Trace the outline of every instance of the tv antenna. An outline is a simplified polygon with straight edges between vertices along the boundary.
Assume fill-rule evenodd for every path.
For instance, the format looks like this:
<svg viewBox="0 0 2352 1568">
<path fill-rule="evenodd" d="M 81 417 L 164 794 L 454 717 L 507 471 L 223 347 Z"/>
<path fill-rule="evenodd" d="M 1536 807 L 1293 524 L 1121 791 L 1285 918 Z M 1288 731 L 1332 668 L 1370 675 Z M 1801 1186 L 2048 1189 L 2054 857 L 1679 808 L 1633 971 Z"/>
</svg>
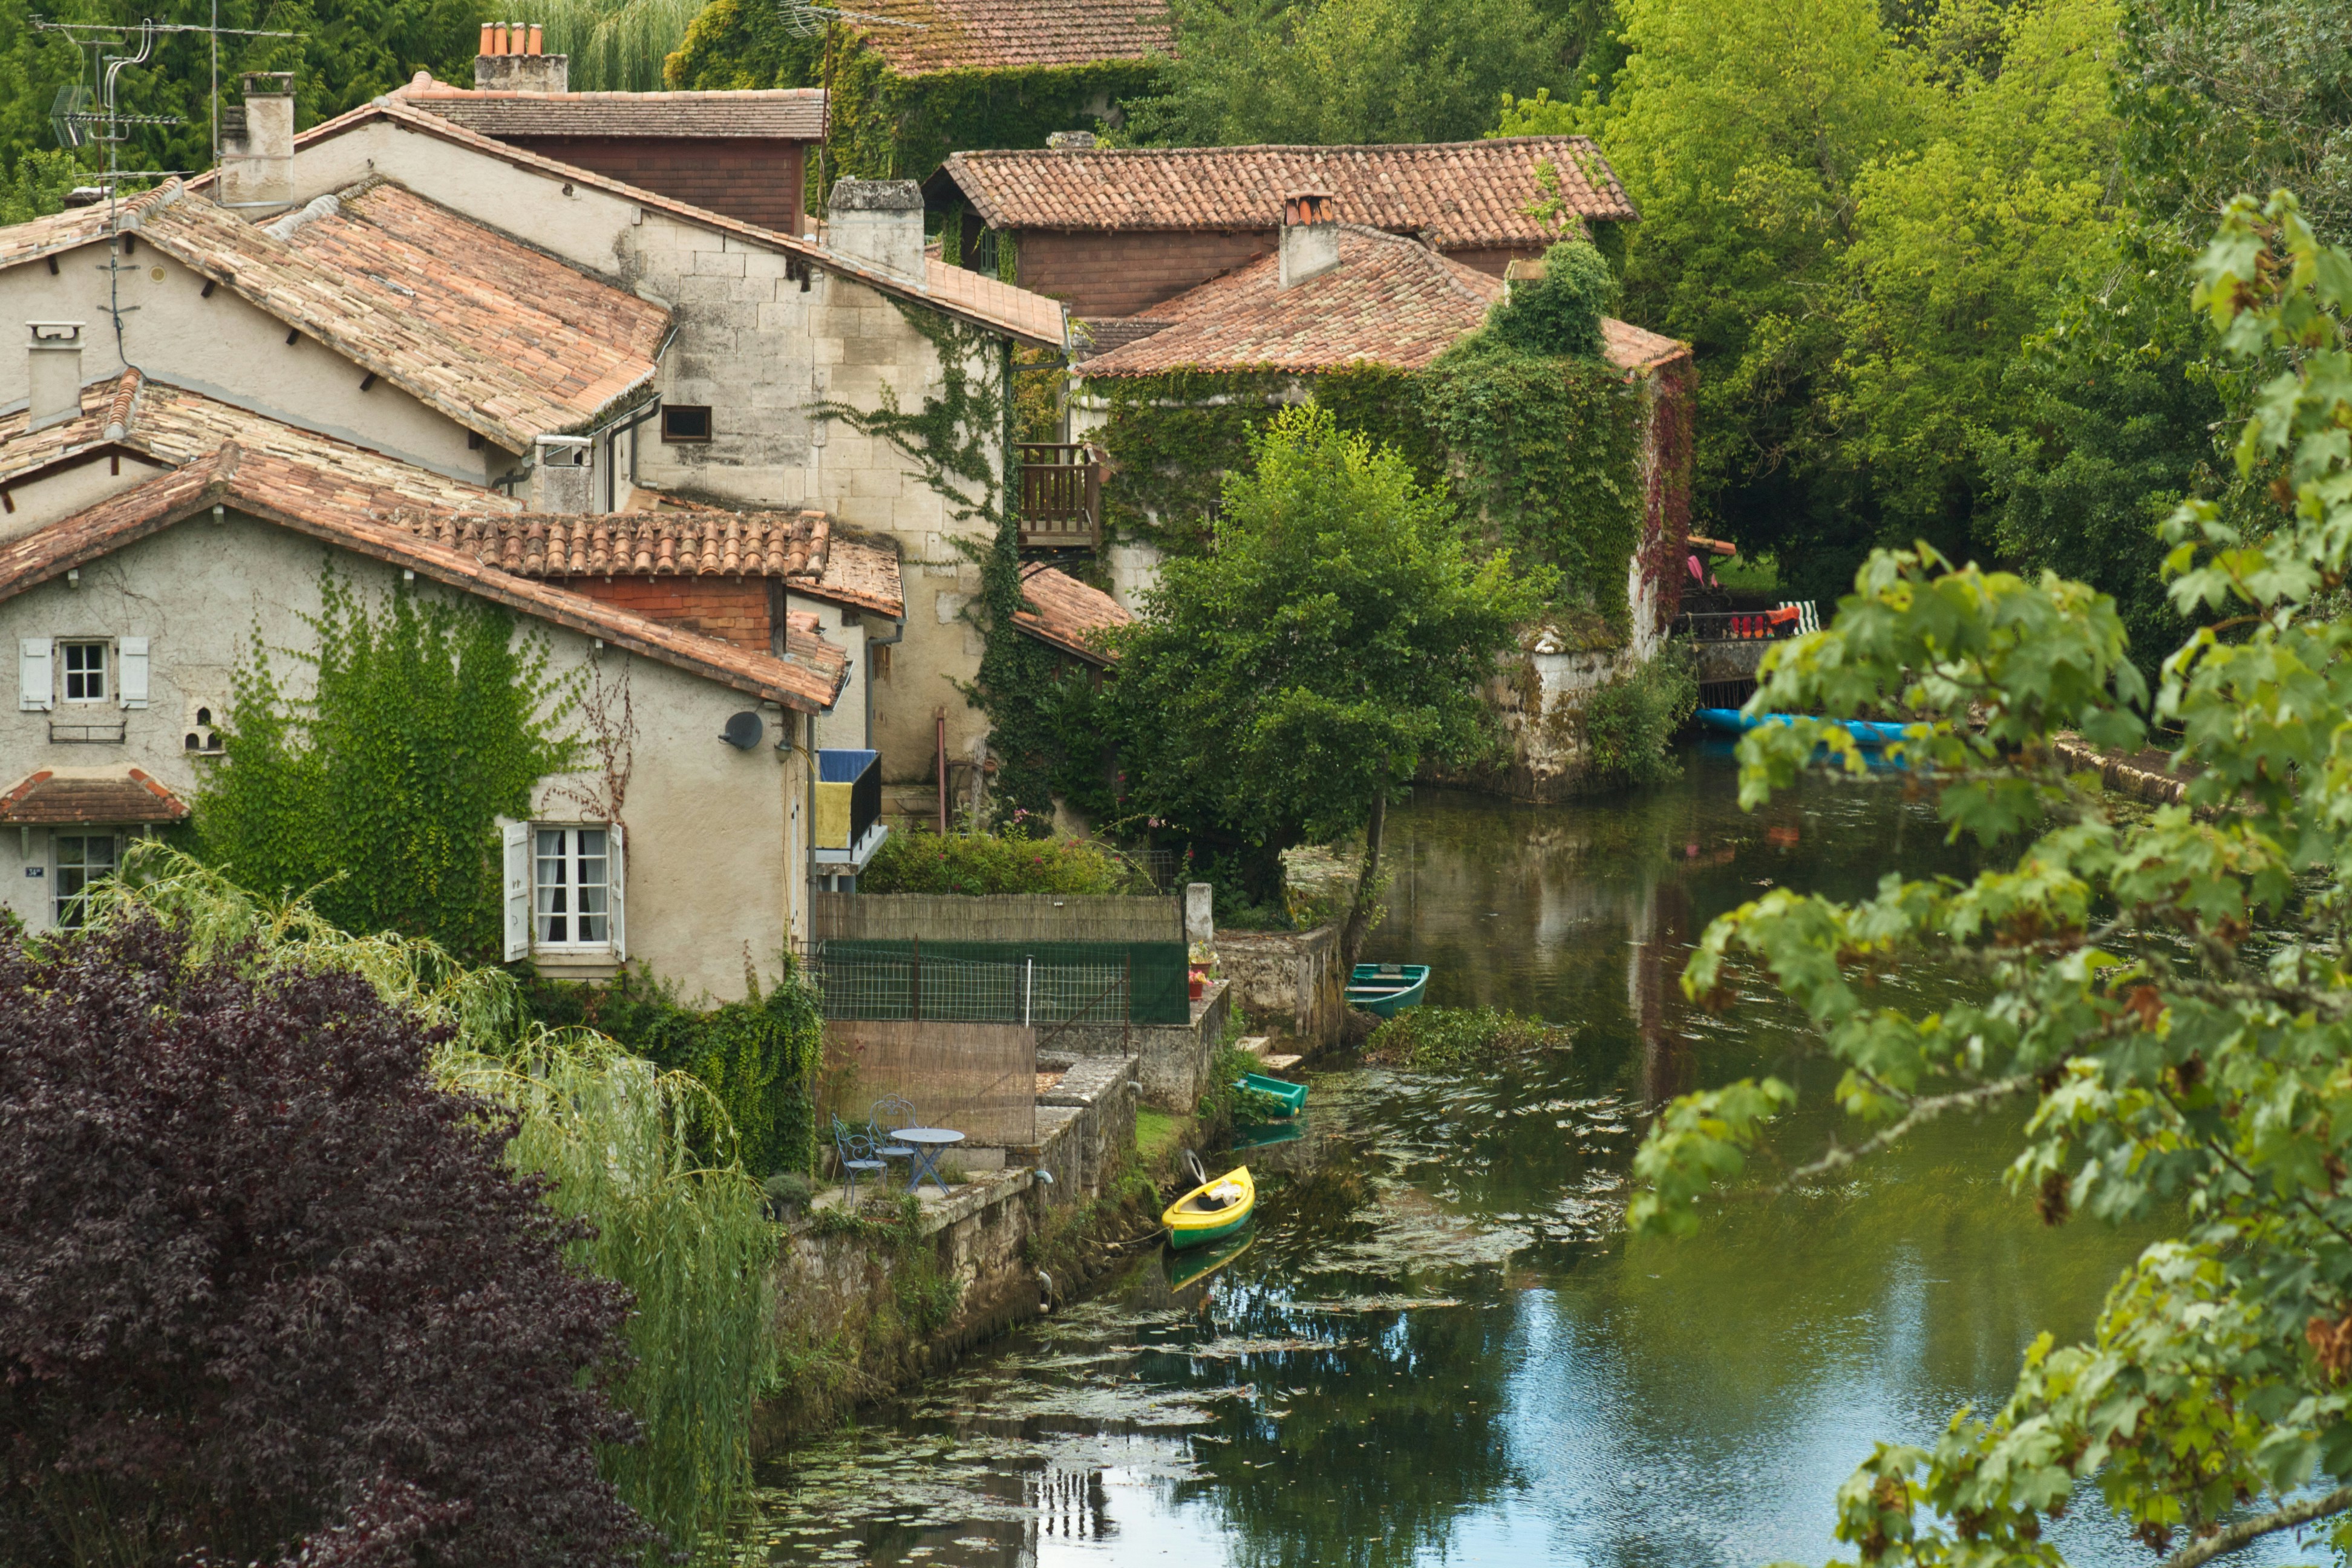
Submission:
<svg viewBox="0 0 2352 1568">
<path fill-rule="evenodd" d="M 825 39 L 821 71 L 821 85 L 824 95 L 817 182 L 820 201 L 829 204 L 828 176 L 830 165 L 831 100 L 834 68 L 834 26 L 838 21 L 849 21 L 915 30 L 928 30 L 927 25 L 885 16 L 814 4 L 812 0 L 779 0 L 780 23 L 789 36 L 811 39 L 822 32 Z"/>
<path fill-rule="evenodd" d="M 57 22 L 36 16 L 30 22 L 37 31 L 59 33 L 90 56 L 89 80 L 60 88 L 53 100 L 49 121 L 60 146 L 73 152 L 96 143 L 107 147 L 108 167 L 103 177 L 111 202 L 116 183 L 125 178 L 159 177 L 188 172 L 182 170 L 124 170 L 119 166 L 119 149 L 140 128 L 184 124 L 180 117 L 122 113 L 119 98 L 119 79 L 124 69 L 149 62 L 160 35 L 205 33 L 211 44 L 212 160 L 217 164 L 219 146 L 219 41 L 223 36 L 292 38 L 303 36 L 291 32 L 220 27 L 217 21 L 218 0 L 213 0 L 209 24 L 170 23 L 146 18 L 135 26 Z M 136 50 L 119 52 L 127 49 L 135 37 Z"/>
</svg>

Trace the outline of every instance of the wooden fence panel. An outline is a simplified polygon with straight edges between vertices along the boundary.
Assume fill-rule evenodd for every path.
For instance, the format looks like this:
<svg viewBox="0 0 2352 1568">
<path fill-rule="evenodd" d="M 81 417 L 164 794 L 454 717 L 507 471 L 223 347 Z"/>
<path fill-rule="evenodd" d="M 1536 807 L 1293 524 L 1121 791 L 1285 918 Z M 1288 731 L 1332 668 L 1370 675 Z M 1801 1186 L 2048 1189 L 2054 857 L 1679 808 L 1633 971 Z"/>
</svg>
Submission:
<svg viewBox="0 0 2352 1568">
<path fill-rule="evenodd" d="M 826 1082 L 835 1085 L 833 1112 L 852 1122 L 865 1120 L 874 1100 L 894 1093 L 908 1100 L 926 1124 L 962 1131 L 968 1143 L 981 1148 L 1035 1145 L 1036 1033 L 1017 1025 L 828 1020 L 824 1028 Z M 942 1165 L 953 1161 L 952 1151 L 941 1158 Z"/>
</svg>

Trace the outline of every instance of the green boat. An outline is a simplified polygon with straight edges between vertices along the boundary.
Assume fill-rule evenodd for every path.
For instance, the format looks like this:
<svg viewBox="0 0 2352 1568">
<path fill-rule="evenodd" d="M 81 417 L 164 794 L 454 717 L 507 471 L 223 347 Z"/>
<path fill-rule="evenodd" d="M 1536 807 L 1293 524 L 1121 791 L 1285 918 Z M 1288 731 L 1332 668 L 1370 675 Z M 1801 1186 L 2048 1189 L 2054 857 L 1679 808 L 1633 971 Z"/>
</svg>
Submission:
<svg viewBox="0 0 2352 1568">
<path fill-rule="evenodd" d="M 1253 1091 L 1275 1102 L 1270 1105 L 1261 1100 L 1249 1107 L 1264 1116 L 1276 1118 L 1294 1117 L 1304 1106 L 1307 1094 L 1307 1087 L 1253 1072 L 1234 1080 L 1234 1087 L 1244 1091 Z"/>
<path fill-rule="evenodd" d="M 1428 965 L 1361 963 L 1355 965 L 1345 994 L 1348 1004 L 1384 1018 L 1392 1017 L 1398 1011 L 1422 1004 L 1430 971 Z"/>
</svg>

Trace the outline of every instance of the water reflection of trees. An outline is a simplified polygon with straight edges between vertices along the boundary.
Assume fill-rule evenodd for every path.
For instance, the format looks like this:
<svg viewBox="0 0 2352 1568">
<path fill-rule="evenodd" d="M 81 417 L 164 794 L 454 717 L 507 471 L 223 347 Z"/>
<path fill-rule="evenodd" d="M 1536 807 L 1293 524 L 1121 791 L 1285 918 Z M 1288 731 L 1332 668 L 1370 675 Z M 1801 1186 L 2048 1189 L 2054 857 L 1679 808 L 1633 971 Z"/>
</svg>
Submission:
<svg viewBox="0 0 2352 1568">
<path fill-rule="evenodd" d="M 1494 1304 L 1338 1315 L 1302 1312 L 1271 1291 L 1231 1291 L 1217 1312 L 1223 1332 L 1256 1337 L 1326 1336 L 1352 1342 L 1342 1348 L 1268 1357 L 1197 1375 L 1255 1382 L 1263 1395 L 1254 1409 L 1229 1409 L 1213 1435 L 1225 1440 L 1195 1448 L 1209 1479 L 1186 1484 L 1194 1494 L 1213 1496 L 1234 1529 L 1236 1563 L 1391 1568 L 1441 1552 L 1458 1516 L 1486 1502 L 1513 1479 L 1504 1420 L 1511 1313 Z M 1369 1292 L 1392 1291 L 1394 1281 L 1366 1278 L 1356 1282 Z"/>
</svg>

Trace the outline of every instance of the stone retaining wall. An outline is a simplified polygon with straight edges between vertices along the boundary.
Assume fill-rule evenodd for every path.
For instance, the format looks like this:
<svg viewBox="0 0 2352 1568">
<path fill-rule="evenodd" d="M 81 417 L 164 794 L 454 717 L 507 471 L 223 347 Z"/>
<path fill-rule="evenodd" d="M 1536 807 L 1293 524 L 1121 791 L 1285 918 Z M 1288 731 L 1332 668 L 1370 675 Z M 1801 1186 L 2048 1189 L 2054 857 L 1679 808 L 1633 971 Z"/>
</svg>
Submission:
<svg viewBox="0 0 2352 1568">
<path fill-rule="evenodd" d="M 1192 1111 L 1208 1083 L 1211 1063 L 1225 1032 L 1233 989 L 1228 982 L 1221 980 L 1205 986 L 1203 996 L 1190 1005 L 1191 1020 L 1185 1025 L 1076 1025 L 1038 1032 L 1041 1056 L 1134 1058 L 1143 1101 L 1181 1114 Z"/>
<path fill-rule="evenodd" d="M 1337 927 L 1324 926 L 1302 932 L 1222 931 L 1216 934 L 1217 963 L 1226 982 L 1234 987 L 1238 1005 L 1253 1030 L 1270 1031 L 1316 1046 L 1330 1045 L 1342 1037 L 1345 1012 L 1345 978 L 1339 971 Z"/>
</svg>

